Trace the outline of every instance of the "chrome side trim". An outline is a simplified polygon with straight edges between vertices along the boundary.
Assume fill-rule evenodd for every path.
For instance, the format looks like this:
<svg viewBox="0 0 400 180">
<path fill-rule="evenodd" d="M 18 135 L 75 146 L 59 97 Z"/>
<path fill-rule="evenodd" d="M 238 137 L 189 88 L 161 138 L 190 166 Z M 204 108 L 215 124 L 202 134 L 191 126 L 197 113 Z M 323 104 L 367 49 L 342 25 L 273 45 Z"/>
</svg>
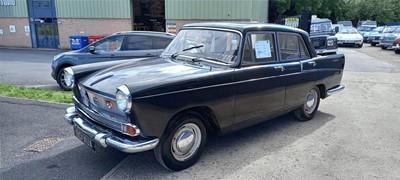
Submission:
<svg viewBox="0 0 400 180">
<path fill-rule="evenodd" d="M 330 53 L 337 52 L 337 49 L 315 49 L 315 50 L 317 53 L 318 54 Z"/>
<path fill-rule="evenodd" d="M 329 89 L 327 92 L 327 97 L 331 95 L 339 92 L 344 90 L 346 88 L 344 87 L 346 86 L 340 85 L 334 88 Z"/>
<path fill-rule="evenodd" d="M 156 138 L 151 140 L 141 141 L 132 141 L 106 131 L 99 129 L 94 126 L 89 122 L 79 117 L 75 108 L 76 107 L 71 107 L 67 109 L 67 113 L 63 118 L 72 125 L 76 126 L 83 130 L 88 136 L 93 137 L 96 142 L 105 148 L 105 147 L 110 146 L 114 148 L 123 152 L 130 153 L 135 153 L 149 150 L 154 149 L 157 145 L 160 139 Z"/>
</svg>

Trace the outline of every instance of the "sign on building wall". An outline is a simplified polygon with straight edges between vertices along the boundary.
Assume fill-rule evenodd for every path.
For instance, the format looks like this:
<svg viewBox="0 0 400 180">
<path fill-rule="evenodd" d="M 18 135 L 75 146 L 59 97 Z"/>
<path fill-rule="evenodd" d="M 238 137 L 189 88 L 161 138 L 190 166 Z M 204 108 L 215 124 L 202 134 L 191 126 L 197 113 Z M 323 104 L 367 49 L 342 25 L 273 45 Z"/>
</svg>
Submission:
<svg viewBox="0 0 400 180">
<path fill-rule="evenodd" d="M 166 25 L 166 32 L 169 33 L 176 34 L 176 23 L 174 22 L 167 22 Z"/>
<path fill-rule="evenodd" d="M 9 29 L 11 33 L 16 33 L 16 29 L 15 25 L 11 25 L 10 24 Z"/>
<path fill-rule="evenodd" d="M 16 4 L 16 0 L 0 0 L 0 6 L 15 6 Z"/>
<path fill-rule="evenodd" d="M 30 28 L 27 24 L 25 27 L 24 25 L 24 29 L 26 33 L 29 33 L 30 32 Z"/>
</svg>

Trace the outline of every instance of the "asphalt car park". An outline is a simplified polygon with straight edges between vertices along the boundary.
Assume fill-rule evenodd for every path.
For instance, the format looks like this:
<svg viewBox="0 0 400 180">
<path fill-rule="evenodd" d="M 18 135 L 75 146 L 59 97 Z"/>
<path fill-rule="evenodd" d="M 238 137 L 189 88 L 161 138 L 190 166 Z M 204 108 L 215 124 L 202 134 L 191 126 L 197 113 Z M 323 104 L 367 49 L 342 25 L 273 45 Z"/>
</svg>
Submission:
<svg viewBox="0 0 400 180">
<path fill-rule="evenodd" d="M 343 81 L 346 88 L 343 92 L 321 101 L 319 111 L 313 120 L 306 122 L 299 122 L 289 114 L 241 131 L 221 137 L 211 136 L 200 161 L 194 166 L 184 171 L 174 172 L 166 170 L 157 163 L 152 151 L 135 154 L 126 154 L 110 149 L 101 150 L 95 153 L 75 138 L 69 125 L 63 120 L 64 110 L 68 105 L 0 97 L 1 157 L 0 179 L 244 179 L 362 179 L 395 179 L 400 177 L 399 132 L 400 124 L 398 116 L 400 95 L 397 91 L 400 87 L 400 57 L 392 51 L 366 45 L 362 48 L 339 48 L 339 53 L 345 53 L 346 63 Z M 53 52 L 24 51 L 14 50 L 14 54 L 5 56 L 10 50 L 1 49 L 0 82 L 28 86 L 49 87 L 57 85 L 50 75 L 50 65 Z M 41 151 L 35 150 L 37 144 L 44 146 Z M 19 78 L 12 79 L 24 70 Z M 33 75 L 42 73 L 44 77 Z"/>
</svg>

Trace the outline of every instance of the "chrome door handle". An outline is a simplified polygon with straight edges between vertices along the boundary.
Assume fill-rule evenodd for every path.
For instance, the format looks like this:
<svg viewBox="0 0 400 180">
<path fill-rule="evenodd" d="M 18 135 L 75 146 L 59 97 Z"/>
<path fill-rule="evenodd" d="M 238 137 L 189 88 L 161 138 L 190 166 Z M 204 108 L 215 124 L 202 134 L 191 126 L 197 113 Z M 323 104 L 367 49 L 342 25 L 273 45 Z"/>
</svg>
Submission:
<svg viewBox="0 0 400 180">
<path fill-rule="evenodd" d="M 285 69 L 282 65 L 278 66 L 275 66 L 274 69 L 280 69 L 282 71 L 286 70 Z"/>
<path fill-rule="evenodd" d="M 313 66 L 316 66 L 318 64 L 314 61 L 310 61 L 307 63 Z"/>
</svg>

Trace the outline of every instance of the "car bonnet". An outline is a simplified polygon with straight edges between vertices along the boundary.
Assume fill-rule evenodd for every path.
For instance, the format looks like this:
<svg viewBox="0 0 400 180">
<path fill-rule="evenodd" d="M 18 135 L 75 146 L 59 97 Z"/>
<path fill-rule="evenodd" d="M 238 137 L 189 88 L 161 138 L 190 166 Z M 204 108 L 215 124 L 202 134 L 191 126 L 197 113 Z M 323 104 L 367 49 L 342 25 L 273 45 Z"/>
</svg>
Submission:
<svg viewBox="0 0 400 180">
<path fill-rule="evenodd" d="M 143 91 L 160 87 L 165 87 L 166 84 L 173 84 L 191 81 L 196 81 L 197 78 L 206 77 L 213 74 L 217 74 L 228 68 L 212 68 L 209 66 L 200 66 L 182 63 L 183 62 L 174 62 L 163 58 L 159 58 L 150 61 L 138 63 L 128 63 L 115 66 L 93 74 L 81 81 L 81 83 L 88 89 L 113 98 L 115 95 L 117 88 L 122 85 L 127 85 L 131 93 Z"/>
</svg>

